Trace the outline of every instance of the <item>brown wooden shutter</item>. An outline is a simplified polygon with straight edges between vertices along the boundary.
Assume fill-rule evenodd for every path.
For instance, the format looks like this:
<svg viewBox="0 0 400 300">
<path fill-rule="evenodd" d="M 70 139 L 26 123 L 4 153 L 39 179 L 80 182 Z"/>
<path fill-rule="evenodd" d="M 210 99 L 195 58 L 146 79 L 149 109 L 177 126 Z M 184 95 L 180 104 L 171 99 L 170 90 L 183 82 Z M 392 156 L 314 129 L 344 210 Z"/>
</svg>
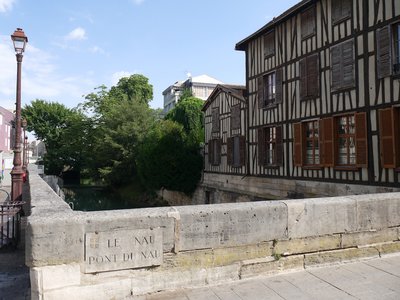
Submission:
<svg viewBox="0 0 400 300">
<path fill-rule="evenodd" d="M 245 136 L 241 136 L 239 137 L 240 153 L 240 165 L 243 166 L 245 165 L 246 157 L 246 140 Z"/>
<path fill-rule="evenodd" d="M 392 75 L 392 69 L 391 46 L 391 29 L 390 25 L 387 26 L 382 28 L 376 31 L 377 37 L 377 64 L 378 78 L 383 78 Z"/>
<path fill-rule="evenodd" d="M 323 139 L 323 154 L 322 152 L 323 158 L 323 162 L 324 166 L 329 167 L 335 166 L 334 165 L 334 159 L 335 161 L 334 155 L 335 151 L 334 150 L 335 143 L 334 142 L 334 119 L 332 116 L 331 118 L 327 118 L 322 120 L 323 128 L 322 127 Z"/>
<path fill-rule="evenodd" d="M 356 165 L 359 167 L 368 167 L 368 147 L 367 132 L 367 128 L 366 113 L 364 112 L 362 113 L 356 113 L 355 116 L 355 122 L 356 130 L 355 134 L 356 142 Z"/>
<path fill-rule="evenodd" d="M 300 99 L 304 99 L 307 95 L 307 70 L 306 65 L 307 67 L 307 62 L 306 58 L 304 58 L 300 60 Z"/>
<path fill-rule="evenodd" d="M 265 162 L 265 128 L 260 128 L 257 130 L 258 136 L 258 163 L 260 166 L 264 166 Z"/>
<path fill-rule="evenodd" d="M 336 45 L 331 48 L 331 72 L 332 80 L 331 78 L 332 84 L 332 89 L 336 89 L 341 87 L 341 80 L 342 76 L 341 71 L 342 62 L 341 57 L 341 45 Z"/>
<path fill-rule="evenodd" d="M 272 31 L 264 35 L 264 56 L 267 57 L 275 54 L 275 33 L 276 32 Z"/>
<path fill-rule="evenodd" d="M 325 146 L 324 141 L 324 134 L 323 132 L 324 128 L 323 124 L 324 122 L 323 120 L 319 120 L 319 125 L 318 123 L 319 129 L 319 149 L 320 161 L 320 165 L 324 166 L 324 155 L 325 151 L 324 150 Z"/>
<path fill-rule="evenodd" d="M 209 164 L 213 164 L 214 163 L 213 154 L 213 140 L 209 140 L 208 143 L 208 158 Z"/>
<path fill-rule="evenodd" d="M 241 120 L 240 117 L 241 110 L 240 109 L 240 104 L 238 105 L 236 105 L 231 108 L 231 129 L 233 130 L 240 129 Z"/>
<path fill-rule="evenodd" d="M 283 72 L 282 68 L 280 68 L 276 70 L 276 78 L 275 76 L 276 84 L 276 89 L 275 102 L 278 103 L 282 103 L 283 99 Z"/>
<path fill-rule="evenodd" d="M 293 154 L 294 166 L 301 166 L 303 165 L 303 161 L 302 156 L 303 158 L 302 139 L 302 123 L 296 123 L 294 124 L 293 125 Z"/>
<path fill-rule="evenodd" d="M 315 6 L 312 6 L 312 7 L 304 11 L 301 15 L 301 36 L 302 38 L 306 38 L 314 34 L 315 34 Z"/>
<path fill-rule="evenodd" d="M 215 140 L 215 141 L 217 149 L 217 157 L 216 164 L 219 165 L 221 164 L 221 155 L 222 143 L 222 139 L 219 139 Z"/>
<path fill-rule="evenodd" d="M 342 18 L 344 18 L 351 17 L 352 10 L 353 0 L 343 0 L 341 1 L 342 7 Z"/>
<path fill-rule="evenodd" d="M 257 85 L 258 91 L 257 89 L 258 103 L 258 108 L 261 109 L 264 107 L 264 81 L 263 76 L 259 76 L 257 80 Z"/>
<path fill-rule="evenodd" d="M 342 62 L 343 78 L 342 87 L 354 87 L 355 83 L 355 71 L 354 50 L 354 42 L 353 40 L 349 40 L 341 45 L 342 47 Z"/>
<path fill-rule="evenodd" d="M 332 14 L 332 19 L 333 23 L 340 22 L 338 21 L 344 20 L 351 16 L 352 6 L 352 0 L 336 0 L 331 2 Z"/>
<path fill-rule="evenodd" d="M 398 163 L 397 158 L 398 154 L 398 150 L 396 146 L 396 131 L 398 135 L 399 133 L 395 129 L 396 117 L 395 110 L 391 108 L 379 110 L 379 122 L 380 144 L 380 149 L 381 163 L 383 168 L 393 168 L 397 167 Z"/>
<path fill-rule="evenodd" d="M 219 112 L 219 108 L 217 107 L 218 108 L 213 108 L 212 113 L 212 132 L 219 132 L 220 130 L 220 123 Z"/>
<path fill-rule="evenodd" d="M 276 165 L 280 165 L 279 166 L 283 165 L 283 135 L 282 126 L 277 126 L 276 129 L 276 146 L 275 153 Z"/>
<path fill-rule="evenodd" d="M 315 97 L 319 96 L 319 54 L 315 54 L 310 56 L 307 58 L 307 78 L 308 76 L 307 83 L 307 96 L 310 96 Z"/>
<path fill-rule="evenodd" d="M 233 157 L 234 141 L 234 137 L 229 137 L 231 138 L 227 138 L 227 164 L 229 165 L 233 165 Z"/>
<path fill-rule="evenodd" d="M 336 1 L 331 1 L 331 3 L 332 19 L 333 23 L 335 23 L 341 19 L 341 14 L 342 12 L 340 0 L 334 0 Z"/>
</svg>

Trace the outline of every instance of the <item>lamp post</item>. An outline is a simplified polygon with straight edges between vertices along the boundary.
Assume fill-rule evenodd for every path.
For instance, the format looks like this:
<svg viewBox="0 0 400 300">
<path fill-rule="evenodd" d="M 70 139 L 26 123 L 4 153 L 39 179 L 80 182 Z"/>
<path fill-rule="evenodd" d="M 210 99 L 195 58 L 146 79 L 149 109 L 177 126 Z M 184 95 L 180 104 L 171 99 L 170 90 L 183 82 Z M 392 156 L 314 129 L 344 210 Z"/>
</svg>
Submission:
<svg viewBox="0 0 400 300">
<path fill-rule="evenodd" d="M 13 168 L 11 172 L 12 181 L 11 196 L 12 201 L 22 201 L 22 190 L 23 176 L 24 172 L 22 168 L 21 155 L 21 66 L 23 57 L 23 53 L 28 39 L 21 28 L 17 28 L 17 29 L 11 36 L 16 54 L 17 66 L 17 73 L 16 96 L 16 119 L 15 126 L 16 130 L 15 139 L 15 144 L 13 164 Z"/>
<path fill-rule="evenodd" d="M 25 173 L 27 168 L 26 159 L 26 149 L 27 143 L 26 129 L 27 123 L 26 119 L 23 118 L 22 120 L 23 136 L 23 150 L 22 167 L 22 168 Z"/>
</svg>

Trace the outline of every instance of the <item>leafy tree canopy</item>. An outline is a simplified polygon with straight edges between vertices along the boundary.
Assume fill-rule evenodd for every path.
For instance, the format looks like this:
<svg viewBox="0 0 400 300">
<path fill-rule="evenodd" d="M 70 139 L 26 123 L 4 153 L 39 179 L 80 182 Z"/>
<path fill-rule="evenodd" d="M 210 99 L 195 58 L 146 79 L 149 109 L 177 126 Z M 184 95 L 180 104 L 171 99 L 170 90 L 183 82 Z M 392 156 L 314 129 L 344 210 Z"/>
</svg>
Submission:
<svg viewBox="0 0 400 300">
<path fill-rule="evenodd" d="M 98 128 L 94 150 L 94 154 L 97 158 L 94 168 L 98 173 L 98 177 L 104 180 L 106 183 L 119 185 L 128 181 L 135 175 L 135 159 L 137 146 L 143 138 L 147 130 L 154 123 L 154 115 L 151 109 L 144 103 L 132 102 L 125 99 L 111 107 L 103 118 L 103 125 Z"/>
<path fill-rule="evenodd" d="M 176 106 L 166 115 L 165 119 L 174 121 L 182 125 L 187 134 L 199 144 L 199 143 L 203 142 L 204 134 L 204 125 L 202 109 L 204 101 L 198 98 L 192 96 L 188 96 L 180 99 Z"/>
<path fill-rule="evenodd" d="M 31 132 L 33 131 L 36 138 L 44 142 L 47 150 L 46 156 L 44 157 L 46 170 L 46 174 L 51 174 L 60 175 L 66 165 L 79 171 L 83 164 L 85 164 L 84 160 L 86 156 L 84 152 L 90 144 L 90 120 L 78 110 L 70 109 L 61 104 L 38 99 L 25 106 L 22 111 L 22 115 L 27 121 L 27 130 Z"/>
<path fill-rule="evenodd" d="M 119 80 L 118 84 L 110 89 L 110 97 L 116 99 L 121 99 L 125 97 L 129 99 L 133 99 L 141 103 L 148 104 L 153 98 L 153 86 L 149 82 L 148 78 L 140 74 L 135 74 L 128 77 L 124 77 Z"/>
<path fill-rule="evenodd" d="M 163 188 L 180 191 L 190 194 L 194 191 L 201 176 L 202 162 L 202 158 L 199 152 L 198 145 L 191 142 L 188 137 L 182 125 L 170 120 L 164 120 L 158 122 L 153 126 L 140 145 L 137 158 L 137 164 L 138 172 L 142 182 L 148 189 L 155 190 Z"/>
</svg>

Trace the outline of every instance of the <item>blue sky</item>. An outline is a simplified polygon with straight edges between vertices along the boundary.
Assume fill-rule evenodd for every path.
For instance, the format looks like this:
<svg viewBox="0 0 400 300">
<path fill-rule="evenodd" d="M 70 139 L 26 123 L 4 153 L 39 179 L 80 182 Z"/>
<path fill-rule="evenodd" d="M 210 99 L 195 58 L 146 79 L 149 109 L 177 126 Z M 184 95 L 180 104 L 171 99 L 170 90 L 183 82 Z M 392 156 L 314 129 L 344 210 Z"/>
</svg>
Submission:
<svg viewBox="0 0 400 300">
<path fill-rule="evenodd" d="M 24 55 L 22 79 L 22 104 L 27 104 L 38 98 L 62 103 L 71 108 L 83 101 L 82 95 L 92 92 L 95 87 L 104 84 L 108 87 L 115 85 L 120 77 L 136 73 L 145 75 L 153 86 L 155 99 L 150 103 L 152 107 L 162 107 L 163 103 L 162 91 L 176 81 L 187 79 L 187 72 L 195 76 L 206 74 L 226 83 L 245 84 L 245 65 L 243 52 L 234 50 L 234 45 L 298 2 L 294 0 L 281 0 L 277 1 L 263 0 L 191 0 L 113 0 L 59 0 L 0 0 L 0 105 L 7 108 L 15 107 L 16 60 L 10 36 L 17 27 L 22 27 L 30 41 Z"/>
</svg>

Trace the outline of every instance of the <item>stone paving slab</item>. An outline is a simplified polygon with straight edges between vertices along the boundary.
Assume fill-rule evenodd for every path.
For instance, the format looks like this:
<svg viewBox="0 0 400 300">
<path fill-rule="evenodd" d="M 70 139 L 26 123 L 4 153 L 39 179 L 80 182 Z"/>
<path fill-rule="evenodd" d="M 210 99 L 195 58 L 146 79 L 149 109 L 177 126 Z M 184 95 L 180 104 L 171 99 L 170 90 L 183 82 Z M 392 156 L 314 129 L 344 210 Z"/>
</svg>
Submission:
<svg viewBox="0 0 400 300">
<path fill-rule="evenodd" d="M 400 253 L 381 258 L 345 264 L 311 268 L 301 271 L 266 277 L 261 277 L 228 283 L 223 285 L 192 289 L 187 289 L 133 297 L 134 300 L 167 300 L 171 299 L 178 300 L 234 300 L 291 299 L 299 300 L 308 299 L 357 299 L 364 300 L 373 299 L 386 300 L 393 299 L 400 300 Z"/>
</svg>

